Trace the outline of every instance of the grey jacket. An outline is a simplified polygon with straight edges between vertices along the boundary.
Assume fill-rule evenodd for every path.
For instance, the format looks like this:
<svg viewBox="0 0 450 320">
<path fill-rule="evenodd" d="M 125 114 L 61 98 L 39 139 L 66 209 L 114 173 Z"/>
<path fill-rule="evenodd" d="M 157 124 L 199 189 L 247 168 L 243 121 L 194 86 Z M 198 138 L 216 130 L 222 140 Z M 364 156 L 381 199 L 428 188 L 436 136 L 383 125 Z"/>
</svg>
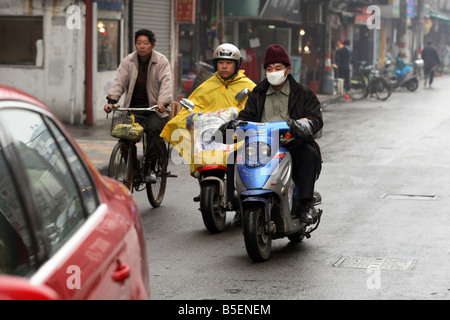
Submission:
<svg viewBox="0 0 450 320">
<path fill-rule="evenodd" d="M 153 50 L 149 66 L 147 84 L 147 93 L 149 101 L 149 107 L 160 103 L 166 106 L 166 111 L 162 114 L 156 111 L 161 117 L 167 117 L 170 113 L 170 104 L 173 96 L 171 70 L 170 64 L 167 58 L 162 54 L 155 50 Z M 134 88 L 138 74 L 138 57 L 137 52 L 133 52 L 124 58 L 117 69 L 115 77 L 108 93 L 107 99 L 119 101 L 120 97 L 126 92 L 124 107 L 129 108 Z"/>
</svg>

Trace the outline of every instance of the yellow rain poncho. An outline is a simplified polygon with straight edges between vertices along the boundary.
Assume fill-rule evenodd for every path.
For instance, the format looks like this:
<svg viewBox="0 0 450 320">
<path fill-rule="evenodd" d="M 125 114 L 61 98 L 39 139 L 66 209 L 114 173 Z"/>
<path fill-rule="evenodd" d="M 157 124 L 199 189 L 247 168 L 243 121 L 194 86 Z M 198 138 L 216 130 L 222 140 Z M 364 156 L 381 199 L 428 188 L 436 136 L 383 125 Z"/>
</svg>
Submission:
<svg viewBox="0 0 450 320">
<path fill-rule="evenodd" d="M 246 99 L 239 104 L 236 100 L 235 97 L 238 92 L 246 88 L 252 90 L 256 85 L 253 81 L 246 77 L 243 70 L 240 70 L 237 76 L 230 80 L 224 80 L 217 72 L 210 78 L 204 82 L 187 98 L 195 104 L 194 112 L 214 112 L 220 109 L 232 107 L 237 107 L 240 112 L 245 106 Z M 191 133 L 186 127 L 186 119 L 190 112 L 182 108 L 180 112 L 171 120 L 165 125 L 160 136 L 170 142 L 178 152 L 190 166 L 190 173 L 193 174 L 197 168 L 205 164 L 209 164 L 206 155 L 203 155 L 203 163 L 198 163 L 197 158 L 194 162 L 194 156 L 191 151 Z M 227 157 L 224 154 L 224 159 Z"/>
</svg>

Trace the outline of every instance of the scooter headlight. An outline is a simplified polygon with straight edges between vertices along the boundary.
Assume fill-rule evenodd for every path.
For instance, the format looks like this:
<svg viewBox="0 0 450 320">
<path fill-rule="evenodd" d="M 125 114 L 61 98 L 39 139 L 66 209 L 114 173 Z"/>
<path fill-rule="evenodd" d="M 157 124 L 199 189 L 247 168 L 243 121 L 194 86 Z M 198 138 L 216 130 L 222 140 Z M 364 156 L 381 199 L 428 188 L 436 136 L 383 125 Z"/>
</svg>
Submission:
<svg viewBox="0 0 450 320">
<path fill-rule="evenodd" d="M 245 151 L 246 161 L 246 165 L 250 167 L 256 167 L 261 166 L 269 162 L 271 158 L 271 149 L 270 145 L 265 142 L 251 142 L 246 146 Z"/>
<path fill-rule="evenodd" d="M 208 129 L 202 133 L 202 141 L 206 142 L 207 143 L 214 141 L 214 135 L 216 131 L 215 129 Z"/>
</svg>

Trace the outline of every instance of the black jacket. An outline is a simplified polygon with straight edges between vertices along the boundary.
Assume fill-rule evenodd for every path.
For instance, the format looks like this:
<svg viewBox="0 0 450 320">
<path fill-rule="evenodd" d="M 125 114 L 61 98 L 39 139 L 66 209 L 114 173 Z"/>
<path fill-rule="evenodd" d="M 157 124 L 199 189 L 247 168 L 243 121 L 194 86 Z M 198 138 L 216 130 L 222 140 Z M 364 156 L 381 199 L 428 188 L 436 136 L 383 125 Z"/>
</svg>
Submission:
<svg viewBox="0 0 450 320">
<path fill-rule="evenodd" d="M 320 103 L 317 97 L 311 89 L 304 85 L 295 81 L 296 80 L 289 74 L 288 79 L 290 83 L 290 90 L 288 110 L 290 118 L 296 120 L 302 118 L 306 118 L 310 120 L 312 124 L 314 134 L 318 132 L 323 126 L 322 112 Z M 253 89 L 249 96 L 244 109 L 238 115 L 237 119 L 256 122 L 261 122 L 267 92 L 270 86 L 269 82 L 265 79 Z"/>
<path fill-rule="evenodd" d="M 323 126 L 323 122 L 321 106 L 320 102 L 317 97 L 311 89 L 303 84 L 299 83 L 289 74 L 288 78 L 290 85 L 290 91 L 288 107 L 290 118 L 295 120 L 303 118 L 307 118 L 311 122 L 313 129 L 313 134 L 316 134 Z M 266 95 L 270 85 L 267 79 L 265 79 L 253 89 L 249 95 L 244 109 L 240 111 L 239 116 L 235 119 L 240 120 L 256 122 L 261 122 L 263 111 L 265 105 Z M 315 148 L 319 161 L 319 172 L 320 174 L 322 160 L 320 148 L 318 144 L 313 140 L 306 142 Z"/>
<path fill-rule="evenodd" d="M 427 46 L 423 49 L 422 54 L 422 58 L 424 61 L 424 68 L 429 69 L 433 68 L 435 66 L 440 64 L 440 57 L 438 52 L 436 48 L 432 46 Z"/>
<path fill-rule="evenodd" d="M 335 60 L 339 69 L 343 69 L 348 68 L 351 66 L 349 65 L 353 63 L 353 54 L 351 50 L 347 47 L 345 46 L 343 47 L 337 51 Z"/>
</svg>

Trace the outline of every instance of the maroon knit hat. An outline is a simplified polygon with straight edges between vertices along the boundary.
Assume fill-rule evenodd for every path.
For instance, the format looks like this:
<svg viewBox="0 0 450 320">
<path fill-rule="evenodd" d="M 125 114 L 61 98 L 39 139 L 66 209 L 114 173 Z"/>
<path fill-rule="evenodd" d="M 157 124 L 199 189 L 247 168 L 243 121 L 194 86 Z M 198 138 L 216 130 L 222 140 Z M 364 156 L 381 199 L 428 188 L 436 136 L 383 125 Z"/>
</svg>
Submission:
<svg viewBox="0 0 450 320">
<path fill-rule="evenodd" d="M 269 64 L 278 63 L 282 63 L 286 65 L 287 67 L 291 65 L 290 59 L 288 54 L 284 48 L 283 47 L 283 46 L 277 44 L 273 44 L 273 45 L 268 46 L 265 53 L 264 62 L 264 68 L 266 68 Z"/>
</svg>

